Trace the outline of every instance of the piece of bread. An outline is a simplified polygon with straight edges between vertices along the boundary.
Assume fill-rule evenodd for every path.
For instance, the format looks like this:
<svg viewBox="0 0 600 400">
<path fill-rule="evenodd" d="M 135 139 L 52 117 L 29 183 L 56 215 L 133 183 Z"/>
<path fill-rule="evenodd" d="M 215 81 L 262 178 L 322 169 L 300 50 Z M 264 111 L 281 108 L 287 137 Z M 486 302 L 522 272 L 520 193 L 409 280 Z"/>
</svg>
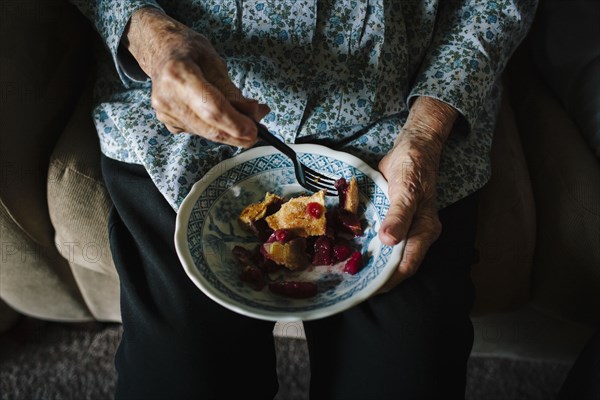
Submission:
<svg viewBox="0 0 600 400">
<path fill-rule="evenodd" d="M 359 196 L 358 185 L 356 180 L 354 176 L 353 176 L 350 181 L 345 191 L 345 200 L 343 205 L 343 209 L 353 214 L 357 214 L 359 205 Z"/>
<path fill-rule="evenodd" d="M 280 206 L 284 202 L 283 198 L 275 194 L 270 193 L 266 193 L 263 201 L 248 205 L 241 213 L 238 219 L 240 225 L 250 231 L 255 231 L 254 224 L 258 221 L 266 217 L 269 211 Z"/>
<path fill-rule="evenodd" d="M 299 237 L 284 243 L 277 241 L 263 244 L 263 252 L 264 256 L 277 264 L 285 267 L 291 270 L 296 270 L 306 267 L 309 263 L 308 257 L 306 251 L 306 238 Z"/>
<path fill-rule="evenodd" d="M 274 230 L 281 229 L 287 230 L 294 236 L 299 237 L 318 236 L 325 235 L 326 231 L 325 189 L 310 196 L 302 196 L 291 199 L 282 205 L 279 211 L 267 217 L 266 221 L 269 227 Z M 320 215 L 317 217 L 314 211 L 320 209 Z M 310 208 L 314 212 L 309 212 Z"/>
</svg>

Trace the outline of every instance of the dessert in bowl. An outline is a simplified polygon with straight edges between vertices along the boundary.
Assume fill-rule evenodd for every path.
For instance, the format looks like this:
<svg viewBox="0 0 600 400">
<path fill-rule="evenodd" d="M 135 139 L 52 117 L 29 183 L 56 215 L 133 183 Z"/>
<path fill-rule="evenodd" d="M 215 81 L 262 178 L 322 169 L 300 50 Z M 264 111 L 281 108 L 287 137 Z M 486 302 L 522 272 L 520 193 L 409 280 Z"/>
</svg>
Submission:
<svg viewBox="0 0 600 400">
<path fill-rule="evenodd" d="M 385 283 L 401 259 L 403 243 L 392 247 L 383 245 L 376 235 L 389 207 L 386 181 L 379 173 L 354 156 L 317 145 L 293 145 L 294 149 L 303 163 L 330 176 L 352 181 L 358 204 L 351 204 L 360 223 L 360 232 L 346 231 L 351 255 L 358 251 L 361 260 L 355 262 L 355 271 L 345 270 L 350 256 L 342 254 L 336 257 L 333 249 L 336 244 L 336 236 L 332 235 L 327 252 L 332 259 L 324 265 L 314 262 L 315 244 L 319 237 L 327 237 L 326 213 L 350 202 L 335 196 L 308 193 L 296 183 L 293 167 L 288 158 L 271 147 L 258 147 L 244 152 L 219 164 L 197 182 L 183 202 L 178 213 L 175 240 L 176 248 L 185 272 L 203 293 L 230 310 L 252 317 L 274 321 L 307 320 L 325 317 L 345 310 L 369 298 Z M 301 237 L 306 241 L 299 246 L 308 258 L 297 262 L 280 261 L 277 269 L 261 277 L 263 285 L 253 285 L 252 279 L 244 278 L 245 263 L 240 261 L 240 248 L 252 253 L 259 245 L 263 247 L 263 253 L 272 254 L 271 260 L 284 253 L 281 246 Z M 307 217 L 311 223 L 297 229 L 312 230 L 304 237 L 288 225 L 285 220 L 292 217 L 293 213 L 265 212 L 262 218 L 269 217 L 273 226 L 264 232 L 254 231 L 248 224 L 262 211 L 251 207 L 265 202 L 269 204 L 279 202 L 279 207 L 285 204 L 303 214 L 295 217 Z M 304 295 L 289 295 L 289 288 L 305 281 L 318 289 Z M 281 240 L 268 240 L 277 231 Z M 244 221 L 253 211 L 257 214 Z M 316 211 L 314 203 L 323 208 Z M 297 264 L 291 268 L 284 263 Z"/>
</svg>

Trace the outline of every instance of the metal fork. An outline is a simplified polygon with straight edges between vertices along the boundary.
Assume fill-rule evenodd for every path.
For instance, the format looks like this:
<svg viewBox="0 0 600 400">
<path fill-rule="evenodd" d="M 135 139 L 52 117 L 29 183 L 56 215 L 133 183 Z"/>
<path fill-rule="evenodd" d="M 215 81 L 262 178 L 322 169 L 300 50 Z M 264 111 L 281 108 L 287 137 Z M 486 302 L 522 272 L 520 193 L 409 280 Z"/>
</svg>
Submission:
<svg viewBox="0 0 600 400">
<path fill-rule="evenodd" d="M 299 161 L 294 150 L 282 141 L 268 131 L 266 127 L 261 124 L 256 123 L 258 130 L 258 137 L 264 140 L 271 145 L 290 158 L 293 164 L 296 178 L 299 184 L 306 189 L 312 192 L 318 192 L 322 190 L 326 190 L 326 195 L 331 196 L 338 196 L 337 190 L 334 186 L 336 179 L 330 177 L 322 174 L 306 166 Z"/>
</svg>

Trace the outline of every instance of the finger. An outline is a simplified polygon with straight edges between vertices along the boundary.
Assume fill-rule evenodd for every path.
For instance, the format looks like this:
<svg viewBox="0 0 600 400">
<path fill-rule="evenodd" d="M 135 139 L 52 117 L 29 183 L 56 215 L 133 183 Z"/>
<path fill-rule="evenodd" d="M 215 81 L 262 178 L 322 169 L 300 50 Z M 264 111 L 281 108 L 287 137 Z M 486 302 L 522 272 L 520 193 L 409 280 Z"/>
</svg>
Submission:
<svg viewBox="0 0 600 400">
<path fill-rule="evenodd" d="M 184 132 L 184 129 L 170 125 L 171 124 L 165 124 L 165 126 L 169 132 L 170 132 L 174 134 L 178 134 Z"/>
<path fill-rule="evenodd" d="M 230 101 L 234 108 L 241 112 L 241 113 L 250 117 L 257 122 L 261 121 L 271 110 L 266 104 L 260 103 L 256 100 L 245 97 L 239 89 L 233 83 L 229 78 L 226 69 L 222 71 L 218 71 L 217 75 L 207 76 L 212 84 L 223 93 L 226 99 Z"/>
<path fill-rule="evenodd" d="M 213 85 L 217 87 L 234 108 L 243 114 L 248 116 L 258 123 L 263 117 L 272 111 L 266 104 L 259 103 L 257 100 L 245 97 L 239 89 L 229 79 L 229 77 L 219 79 L 218 83 L 213 83 Z"/>
<path fill-rule="evenodd" d="M 187 109 L 187 111 L 184 109 L 181 113 L 186 115 L 185 117 L 179 116 L 175 116 L 170 113 L 164 112 L 157 112 L 157 119 L 164 123 L 167 129 L 172 133 L 189 132 L 213 141 L 239 147 L 251 147 L 255 142 L 255 140 L 248 140 L 233 138 L 226 133 L 206 124 L 198 118 L 195 115 L 191 110 Z M 186 121 L 185 127 L 179 127 L 182 120 Z"/>
<path fill-rule="evenodd" d="M 436 215 L 423 214 L 415 218 L 414 224 L 409 233 L 409 238 L 406 245 L 403 257 L 398 268 L 398 272 L 404 279 L 413 275 L 418 269 L 432 244 L 437 240 L 441 231 L 441 224 Z"/>
<path fill-rule="evenodd" d="M 185 129 L 179 126 L 180 124 L 179 120 L 166 112 L 160 111 L 156 111 L 156 118 L 165 125 L 168 131 L 174 134 L 177 134 L 185 131 Z"/>
<path fill-rule="evenodd" d="M 216 89 L 206 82 L 202 90 L 202 97 L 194 96 L 190 99 L 189 108 L 197 118 L 201 120 L 204 124 L 211 126 L 225 133 L 232 138 L 243 140 L 253 140 L 256 136 L 257 130 L 251 118 L 244 115 L 235 109 L 229 101 Z"/>
<path fill-rule="evenodd" d="M 238 111 L 223 94 L 220 90 L 205 79 L 204 78 L 199 68 L 195 67 L 198 71 L 190 79 L 187 102 L 186 102 L 195 115 L 206 124 L 214 127 L 220 131 L 224 132 L 230 137 L 244 141 L 256 139 L 257 130 L 255 125 L 251 118 Z"/>
<path fill-rule="evenodd" d="M 393 275 L 381 288 L 377 293 L 383 293 L 390 290 L 406 279 L 414 275 L 422 263 L 427 253 L 431 246 L 437 239 L 441 232 L 441 224 L 435 210 L 428 210 L 415 217 L 413 224 L 408 234 L 401 261 Z"/>
<path fill-rule="evenodd" d="M 258 122 L 268 114 L 271 110 L 267 105 L 260 103 L 256 100 L 244 98 L 240 100 L 230 100 L 232 105 L 239 111 L 246 115 L 250 117 L 255 121 Z"/>
<path fill-rule="evenodd" d="M 272 110 L 265 104 L 260 103 L 256 100 L 245 97 L 242 93 L 233 83 L 226 74 L 217 80 L 211 81 L 215 87 L 217 87 L 237 110 L 248 116 L 249 116 L 258 122 Z"/>
<path fill-rule="evenodd" d="M 420 264 L 417 260 L 420 257 L 415 253 L 419 252 L 419 247 L 421 247 L 418 241 L 422 238 L 416 237 L 409 237 L 406 242 L 401 262 L 397 267 L 390 279 L 379 289 L 378 293 L 384 293 L 389 291 L 406 279 L 413 275 Z"/>
</svg>

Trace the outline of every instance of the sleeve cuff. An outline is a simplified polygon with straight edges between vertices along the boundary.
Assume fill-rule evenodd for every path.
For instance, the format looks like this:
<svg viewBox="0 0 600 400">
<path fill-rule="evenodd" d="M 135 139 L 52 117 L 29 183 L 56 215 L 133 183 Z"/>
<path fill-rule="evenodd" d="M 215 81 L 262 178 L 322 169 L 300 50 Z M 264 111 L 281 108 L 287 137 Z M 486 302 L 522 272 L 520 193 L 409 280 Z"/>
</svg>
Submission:
<svg viewBox="0 0 600 400">
<path fill-rule="evenodd" d="M 425 96 L 435 98 L 452 106 L 464 117 L 465 129 L 469 131 L 476 124 L 485 101 L 494 85 L 494 75 L 491 71 L 488 59 L 485 54 L 468 48 L 451 45 L 445 45 L 438 48 L 428 55 L 409 95 L 407 101 L 410 106 L 416 97 Z"/>
<path fill-rule="evenodd" d="M 148 77 L 142 70 L 135 59 L 124 49 L 120 45 L 122 36 L 127 25 L 134 12 L 141 8 L 148 7 L 153 7 L 162 10 L 159 4 L 153 0 L 107 0 L 107 6 L 102 14 L 97 26 L 98 30 L 105 41 L 111 54 L 115 66 L 119 76 L 125 87 L 129 87 L 136 83 L 148 81 Z"/>
</svg>

